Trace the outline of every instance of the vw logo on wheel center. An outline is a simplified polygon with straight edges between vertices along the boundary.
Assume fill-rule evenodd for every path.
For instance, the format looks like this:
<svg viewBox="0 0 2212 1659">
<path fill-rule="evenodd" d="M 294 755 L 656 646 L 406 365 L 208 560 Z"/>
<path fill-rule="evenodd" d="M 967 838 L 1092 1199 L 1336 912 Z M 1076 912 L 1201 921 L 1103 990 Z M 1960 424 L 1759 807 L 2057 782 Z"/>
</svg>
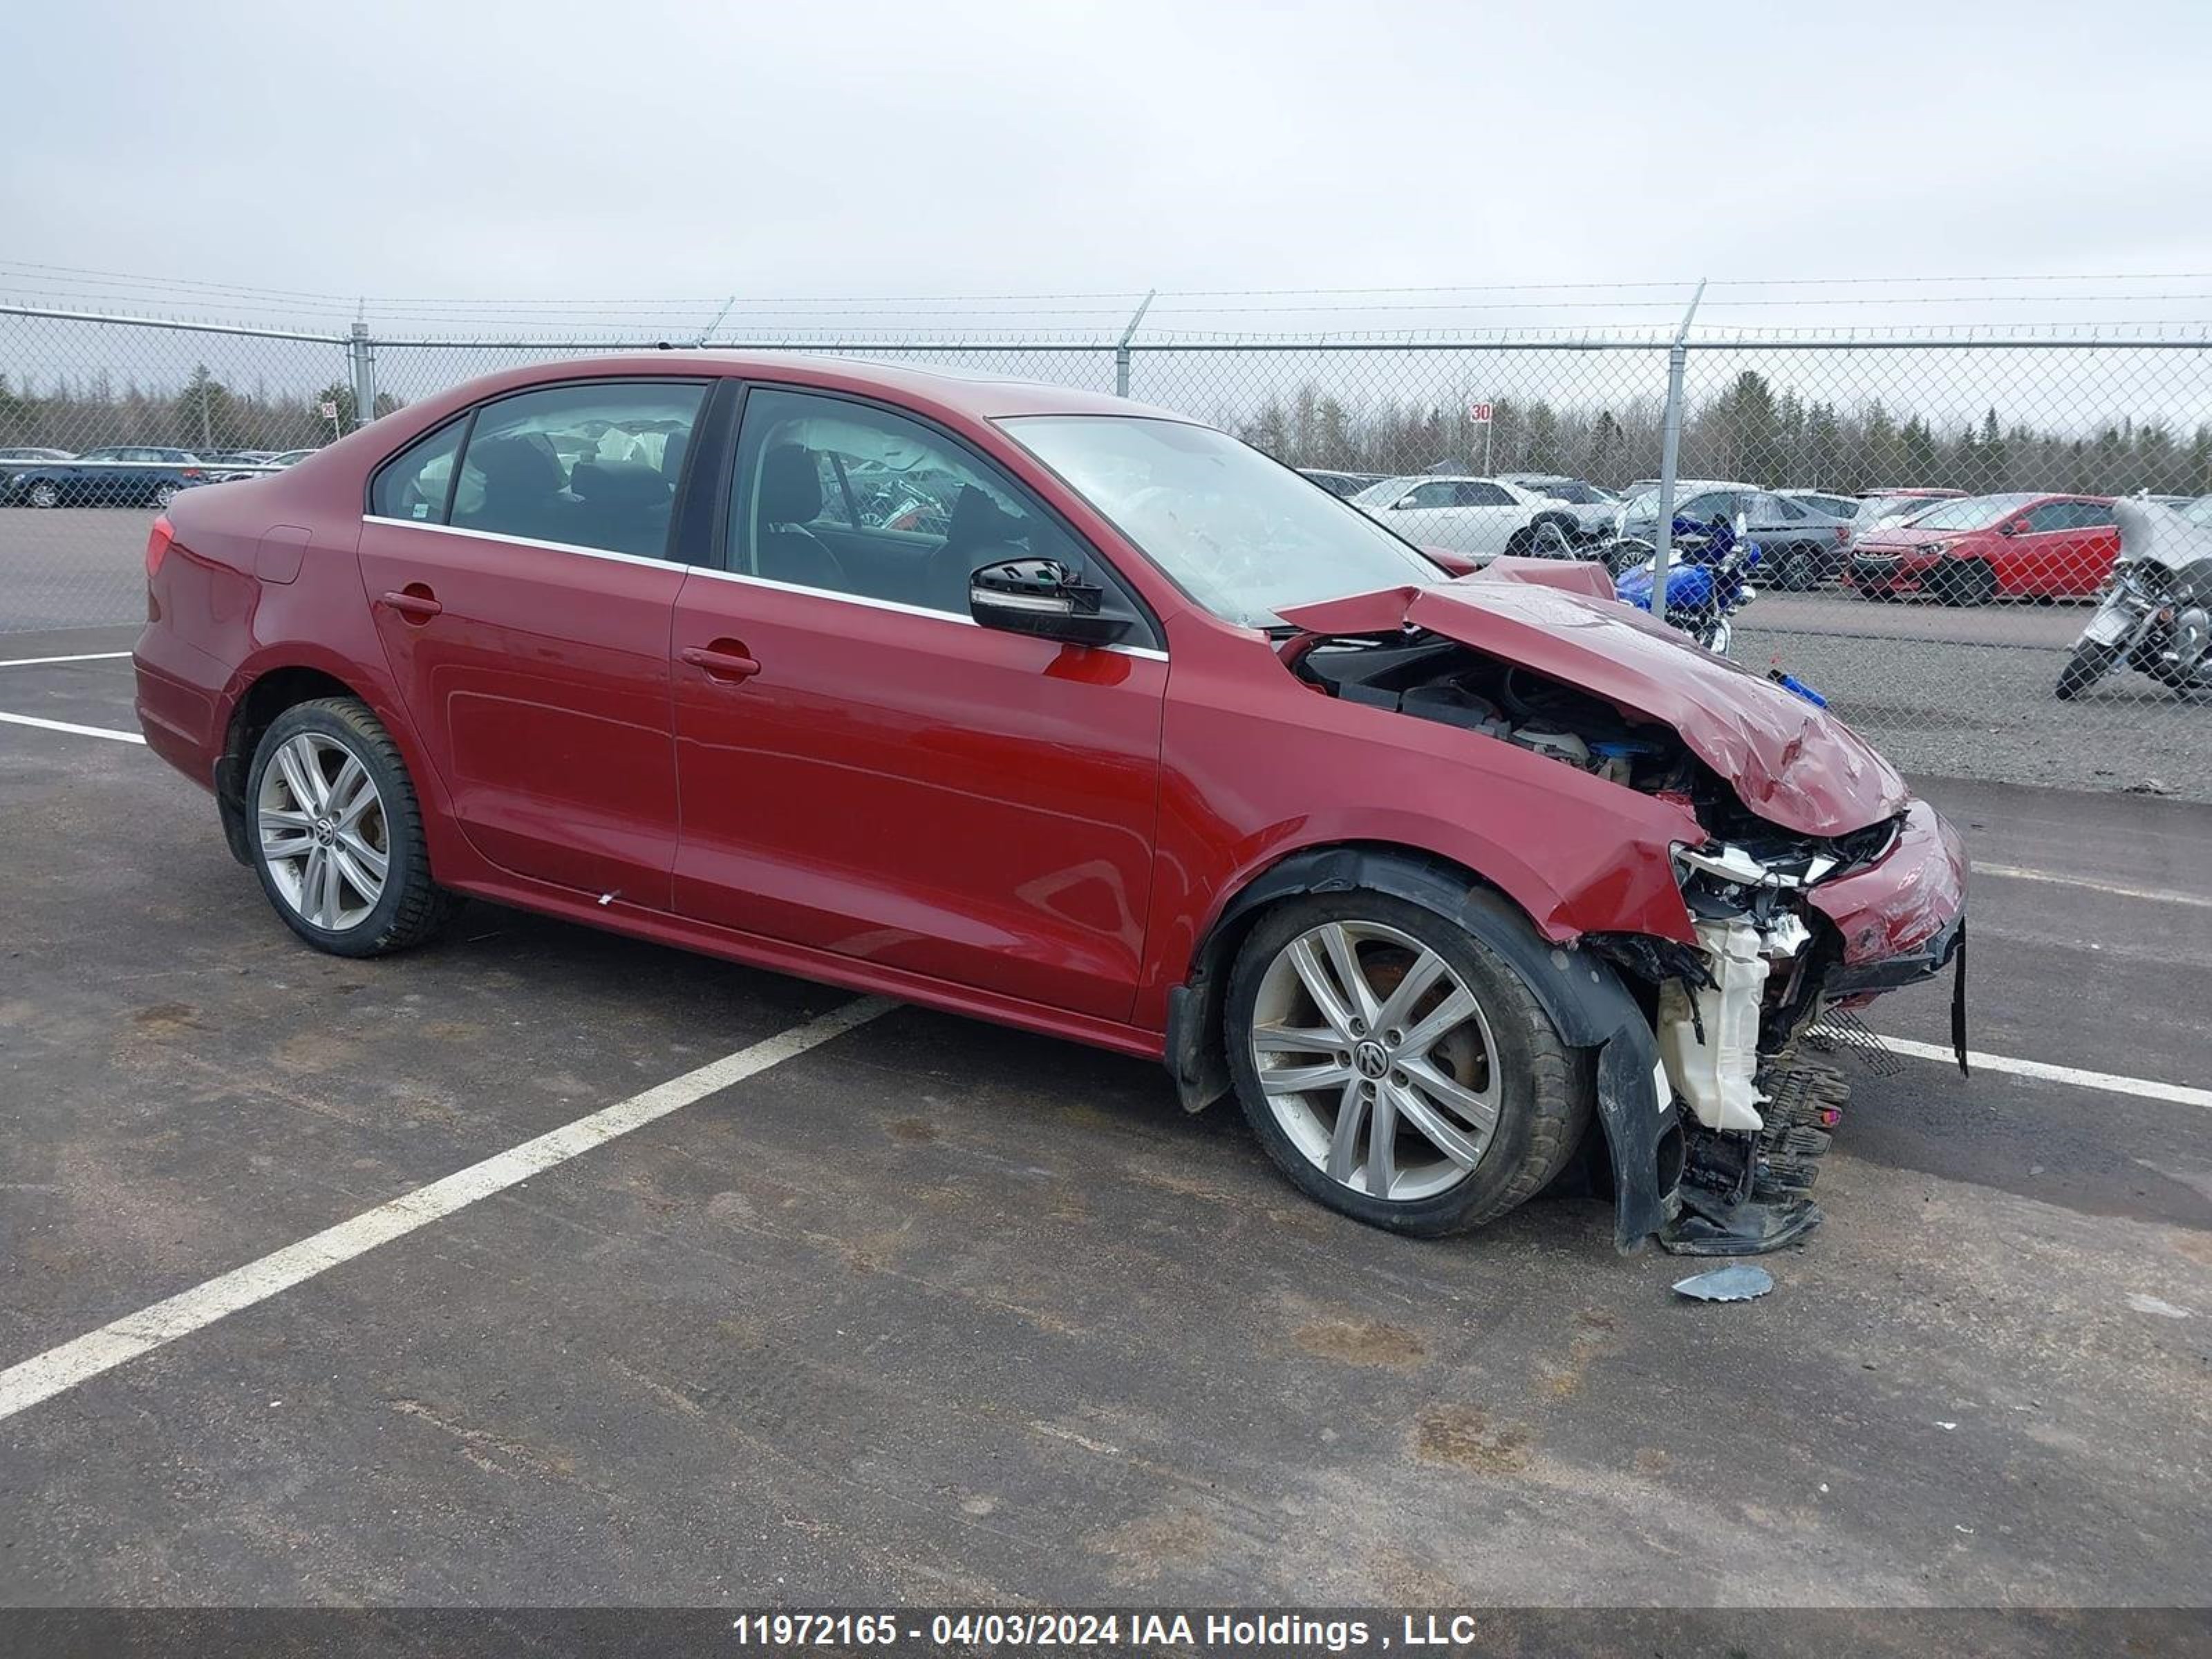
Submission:
<svg viewBox="0 0 2212 1659">
<path fill-rule="evenodd" d="M 1360 1042 L 1354 1050 L 1353 1057 L 1355 1068 L 1362 1077 L 1372 1080 L 1381 1079 L 1389 1069 L 1389 1057 L 1381 1042 L 1370 1039 Z"/>
</svg>

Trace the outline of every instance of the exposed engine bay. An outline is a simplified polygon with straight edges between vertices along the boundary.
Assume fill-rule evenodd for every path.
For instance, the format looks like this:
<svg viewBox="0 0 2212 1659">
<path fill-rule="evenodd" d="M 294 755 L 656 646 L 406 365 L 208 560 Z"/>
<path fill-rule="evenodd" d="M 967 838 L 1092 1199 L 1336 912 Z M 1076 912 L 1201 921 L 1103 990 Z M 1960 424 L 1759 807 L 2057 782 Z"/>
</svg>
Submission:
<svg viewBox="0 0 2212 1659">
<path fill-rule="evenodd" d="M 1928 918 L 1910 972 L 1880 975 L 1850 965 L 1851 940 L 1820 902 L 1821 887 L 1875 867 L 1897 848 L 1910 816 L 1901 809 L 1834 836 L 1803 834 L 1763 817 L 1669 725 L 1546 673 L 1411 625 L 1391 634 L 1308 635 L 1284 653 L 1291 672 L 1324 694 L 1462 729 L 1480 740 L 1508 744 L 1687 809 L 1706 839 L 1674 847 L 1674 873 L 1694 941 L 1626 933 L 1584 935 L 1582 944 L 1612 963 L 1650 1020 L 1670 1103 L 1681 1109 L 1663 1246 L 1691 1254 L 1739 1254 L 1772 1249 L 1808 1231 L 1820 1218 L 1808 1194 L 1847 1094 L 1844 1077 L 1820 1058 L 1814 1026 L 1886 990 L 1960 963 L 1954 1015 L 1963 1054 L 1963 912 Z"/>
</svg>

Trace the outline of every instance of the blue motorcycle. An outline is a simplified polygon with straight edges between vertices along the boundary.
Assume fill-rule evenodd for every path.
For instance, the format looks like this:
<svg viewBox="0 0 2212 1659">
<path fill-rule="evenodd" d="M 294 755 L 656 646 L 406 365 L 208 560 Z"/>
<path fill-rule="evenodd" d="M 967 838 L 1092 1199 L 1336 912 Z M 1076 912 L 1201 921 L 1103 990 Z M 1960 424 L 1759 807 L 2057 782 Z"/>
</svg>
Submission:
<svg viewBox="0 0 2212 1659">
<path fill-rule="evenodd" d="M 1742 525 L 1717 518 L 1707 526 L 1679 517 L 1674 520 L 1662 611 L 1655 607 L 1656 550 L 1616 577 L 1615 591 L 1618 599 L 1653 613 L 1717 654 L 1728 654 L 1732 638 L 1731 617 L 1757 595 L 1744 576 L 1761 559 L 1760 548 L 1741 534 Z"/>
</svg>

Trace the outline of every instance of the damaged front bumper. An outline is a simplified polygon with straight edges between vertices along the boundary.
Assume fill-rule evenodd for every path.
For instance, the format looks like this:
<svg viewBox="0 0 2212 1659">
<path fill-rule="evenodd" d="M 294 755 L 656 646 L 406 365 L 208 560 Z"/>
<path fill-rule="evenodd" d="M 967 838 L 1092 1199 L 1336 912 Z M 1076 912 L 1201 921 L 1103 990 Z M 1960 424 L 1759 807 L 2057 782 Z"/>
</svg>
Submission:
<svg viewBox="0 0 2212 1659">
<path fill-rule="evenodd" d="M 1699 948 L 1677 956 L 1655 987 L 1654 1026 L 1668 1085 L 1684 1110 L 1681 1172 L 1660 1243 L 1680 1253 L 1730 1255 L 1767 1251 L 1802 1235 L 1820 1219 L 1809 1194 L 1848 1092 L 1841 1074 L 1805 1049 L 1802 1041 L 1826 1012 L 1855 1010 L 1878 994 L 1953 973 L 1952 1038 L 1964 1069 L 1966 859 L 1959 836 L 1931 806 L 1913 801 L 1879 854 L 1851 865 L 1811 846 L 1758 854 L 1733 845 L 1681 850 L 1677 862 Z"/>
</svg>

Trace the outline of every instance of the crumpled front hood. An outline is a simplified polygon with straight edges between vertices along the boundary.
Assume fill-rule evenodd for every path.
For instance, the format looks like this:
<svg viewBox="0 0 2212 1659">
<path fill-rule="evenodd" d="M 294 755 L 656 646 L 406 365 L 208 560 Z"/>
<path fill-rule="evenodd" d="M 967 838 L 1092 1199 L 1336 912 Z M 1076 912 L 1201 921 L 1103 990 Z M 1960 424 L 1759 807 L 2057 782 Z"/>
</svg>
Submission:
<svg viewBox="0 0 2212 1659">
<path fill-rule="evenodd" d="M 1475 579 L 1430 586 L 1389 589 L 1286 611 L 1283 620 L 1316 635 L 1387 634 L 1410 624 L 1594 694 L 1631 713 L 1662 722 L 1734 788 L 1747 809 L 1780 827 L 1813 836 L 1838 836 L 1893 817 L 1911 799 L 1902 779 L 1892 766 L 1839 720 L 1756 673 L 1703 650 L 1679 633 L 1620 603 L 1522 581 Z"/>
</svg>

